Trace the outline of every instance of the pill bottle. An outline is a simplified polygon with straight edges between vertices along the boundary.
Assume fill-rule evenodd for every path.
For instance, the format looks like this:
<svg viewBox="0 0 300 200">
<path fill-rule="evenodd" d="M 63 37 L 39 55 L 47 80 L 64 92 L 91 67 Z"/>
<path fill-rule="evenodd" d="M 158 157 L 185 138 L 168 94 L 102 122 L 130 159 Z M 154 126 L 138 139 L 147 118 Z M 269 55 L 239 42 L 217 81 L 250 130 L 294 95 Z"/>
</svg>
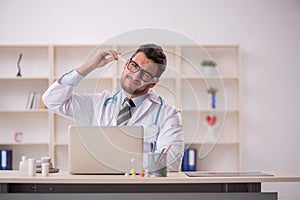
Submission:
<svg viewBox="0 0 300 200">
<path fill-rule="evenodd" d="M 42 176 L 45 176 L 43 177 L 48 176 L 49 176 L 49 163 L 42 163 L 42 171 L 41 169 Z"/>
<path fill-rule="evenodd" d="M 22 158 L 19 164 L 19 172 L 21 176 L 28 176 L 28 161 L 26 156 L 22 156 Z"/>
<path fill-rule="evenodd" d="M 29 158 L 28 161 L 28 175 L 31 176 L 36 176 L 36 159 L 34 158 Z"/>
</svg>

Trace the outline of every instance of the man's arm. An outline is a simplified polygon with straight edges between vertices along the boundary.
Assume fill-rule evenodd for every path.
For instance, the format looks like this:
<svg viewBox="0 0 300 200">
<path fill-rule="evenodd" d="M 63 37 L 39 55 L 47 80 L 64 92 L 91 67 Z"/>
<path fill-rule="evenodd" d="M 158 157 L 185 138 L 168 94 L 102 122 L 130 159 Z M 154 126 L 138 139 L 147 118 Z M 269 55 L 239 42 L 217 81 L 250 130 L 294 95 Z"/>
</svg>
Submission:
<svg viewBox="0 0 300 200">
<path fill-rule="evenodd" d="M 74 94 L 73 91 L 74 86 L 70 85 L 60 84 L 58 80 L 47 89 L 43 95 L 43 101 L 47 108 L 52 111 L 69 119 L 74 120 L 80 124 L 86 125 L 90 124 L 93 111 L 91 100 L 88 95 Z"/>
<path fill-rule="evenodd" d="M 172 114 L 166 118 L 161 127 L 161 129 L 158 138 L 158 147 L 159 149 L 163 149 L 163 148 L 167 149 L 170 144 L 172 145 L 168 153 L 168 170 L 171 171 L 176 171 L 180 170 L 181 165 L 181 161 L 184 153 L 184 140 L 182 128 L 182 124 L 181 115 L 180 111 L 177 110 L 173 108 L 171 112 Z"/>
<path fill-rule="evenodd" d="M 76 69 L 76 70 L 80 75 L 85 76 L 89 74 L 92 71 L 97 68 L 101 68 L 102 67 L 108 63 L 114 60 L 118 60 L 118 54 L 116 51 L 110 50 L 105 50 L 107 51 L 102 51 L 97 54 L 89 61 L 85 63 Z"/>
<path fill-rule="evenodd" d="M 92 59 L 78 67 L 77 69 L 70 72 L 64 75 L 49 87 L 43 95 L 43 101 L 46 106 L 51 110 L 68 118 L 78 120 L 84 124 L 88 124 L 93 111 L 92 108 L 92 104 L 90 99 L 88 95 L 73 94 L 73 88 L 89 73 L 95 69 L 103 67 L 106 64 L 112 61 L 117 59 L 117 52 L 110 50 L 106 50 L 97 53 Z"/>
</svg>

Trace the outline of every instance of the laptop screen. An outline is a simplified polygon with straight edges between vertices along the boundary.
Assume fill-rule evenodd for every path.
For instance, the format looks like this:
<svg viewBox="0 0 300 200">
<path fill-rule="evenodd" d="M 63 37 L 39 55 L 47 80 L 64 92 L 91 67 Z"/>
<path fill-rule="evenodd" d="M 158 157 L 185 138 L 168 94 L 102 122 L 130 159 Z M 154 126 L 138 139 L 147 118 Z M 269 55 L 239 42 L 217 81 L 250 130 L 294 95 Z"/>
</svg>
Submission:
<svg viewBox="0 0 300 200">
<path fill-rule="evenodd" d="M 129 171 L 133 168 L 140 172 L 143 170 L 143 127 L 139 126 L 113 126 L 109 127 L 93 126 L 69 126 L 69 172 L 72 174 L 122 174 Z"/>
</svg>

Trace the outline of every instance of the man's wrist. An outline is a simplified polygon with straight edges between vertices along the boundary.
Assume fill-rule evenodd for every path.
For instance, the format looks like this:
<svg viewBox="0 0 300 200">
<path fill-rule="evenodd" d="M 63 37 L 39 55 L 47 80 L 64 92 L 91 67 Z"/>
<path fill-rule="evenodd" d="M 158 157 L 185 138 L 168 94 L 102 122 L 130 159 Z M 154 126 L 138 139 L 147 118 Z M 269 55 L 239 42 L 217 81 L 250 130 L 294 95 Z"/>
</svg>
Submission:
<svg viewBox="0 0 300 200">
<path fill-rule="evenodd" d="M 76 71 L 78 70 L 73 70 L 65 74 L 60 78 L 58 79 L 58 83 L 63 85 L 67 85 L 74 86 L 78 85 L 80 81 L 85 77 L 83 76 Z"/>
<path fill-rule="evenodd" d="M 77 73 L 80 74 L 80 75 L 85 77 L 86 76 L 96 68 L 92 65 L 86 64 L 85 64 L 81 66 L 76 69 Z"/>
</svg>

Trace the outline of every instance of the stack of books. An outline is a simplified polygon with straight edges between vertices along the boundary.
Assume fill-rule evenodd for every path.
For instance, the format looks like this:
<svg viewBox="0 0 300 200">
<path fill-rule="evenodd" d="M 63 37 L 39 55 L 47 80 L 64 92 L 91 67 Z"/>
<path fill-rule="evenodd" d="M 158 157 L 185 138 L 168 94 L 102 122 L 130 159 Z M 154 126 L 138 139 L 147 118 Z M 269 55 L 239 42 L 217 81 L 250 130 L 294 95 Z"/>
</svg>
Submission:
<svg viewBox="0 0 300 200">
<path fill-rule="evenodd" d="M 44 104 L 43 105 L 42 96 L 41 94 L 34 91 L 33 91 L 28 94 L 28 97 L 26 105 L 26 109 L 44 109 L 46 108 Z"/>
</svg>

